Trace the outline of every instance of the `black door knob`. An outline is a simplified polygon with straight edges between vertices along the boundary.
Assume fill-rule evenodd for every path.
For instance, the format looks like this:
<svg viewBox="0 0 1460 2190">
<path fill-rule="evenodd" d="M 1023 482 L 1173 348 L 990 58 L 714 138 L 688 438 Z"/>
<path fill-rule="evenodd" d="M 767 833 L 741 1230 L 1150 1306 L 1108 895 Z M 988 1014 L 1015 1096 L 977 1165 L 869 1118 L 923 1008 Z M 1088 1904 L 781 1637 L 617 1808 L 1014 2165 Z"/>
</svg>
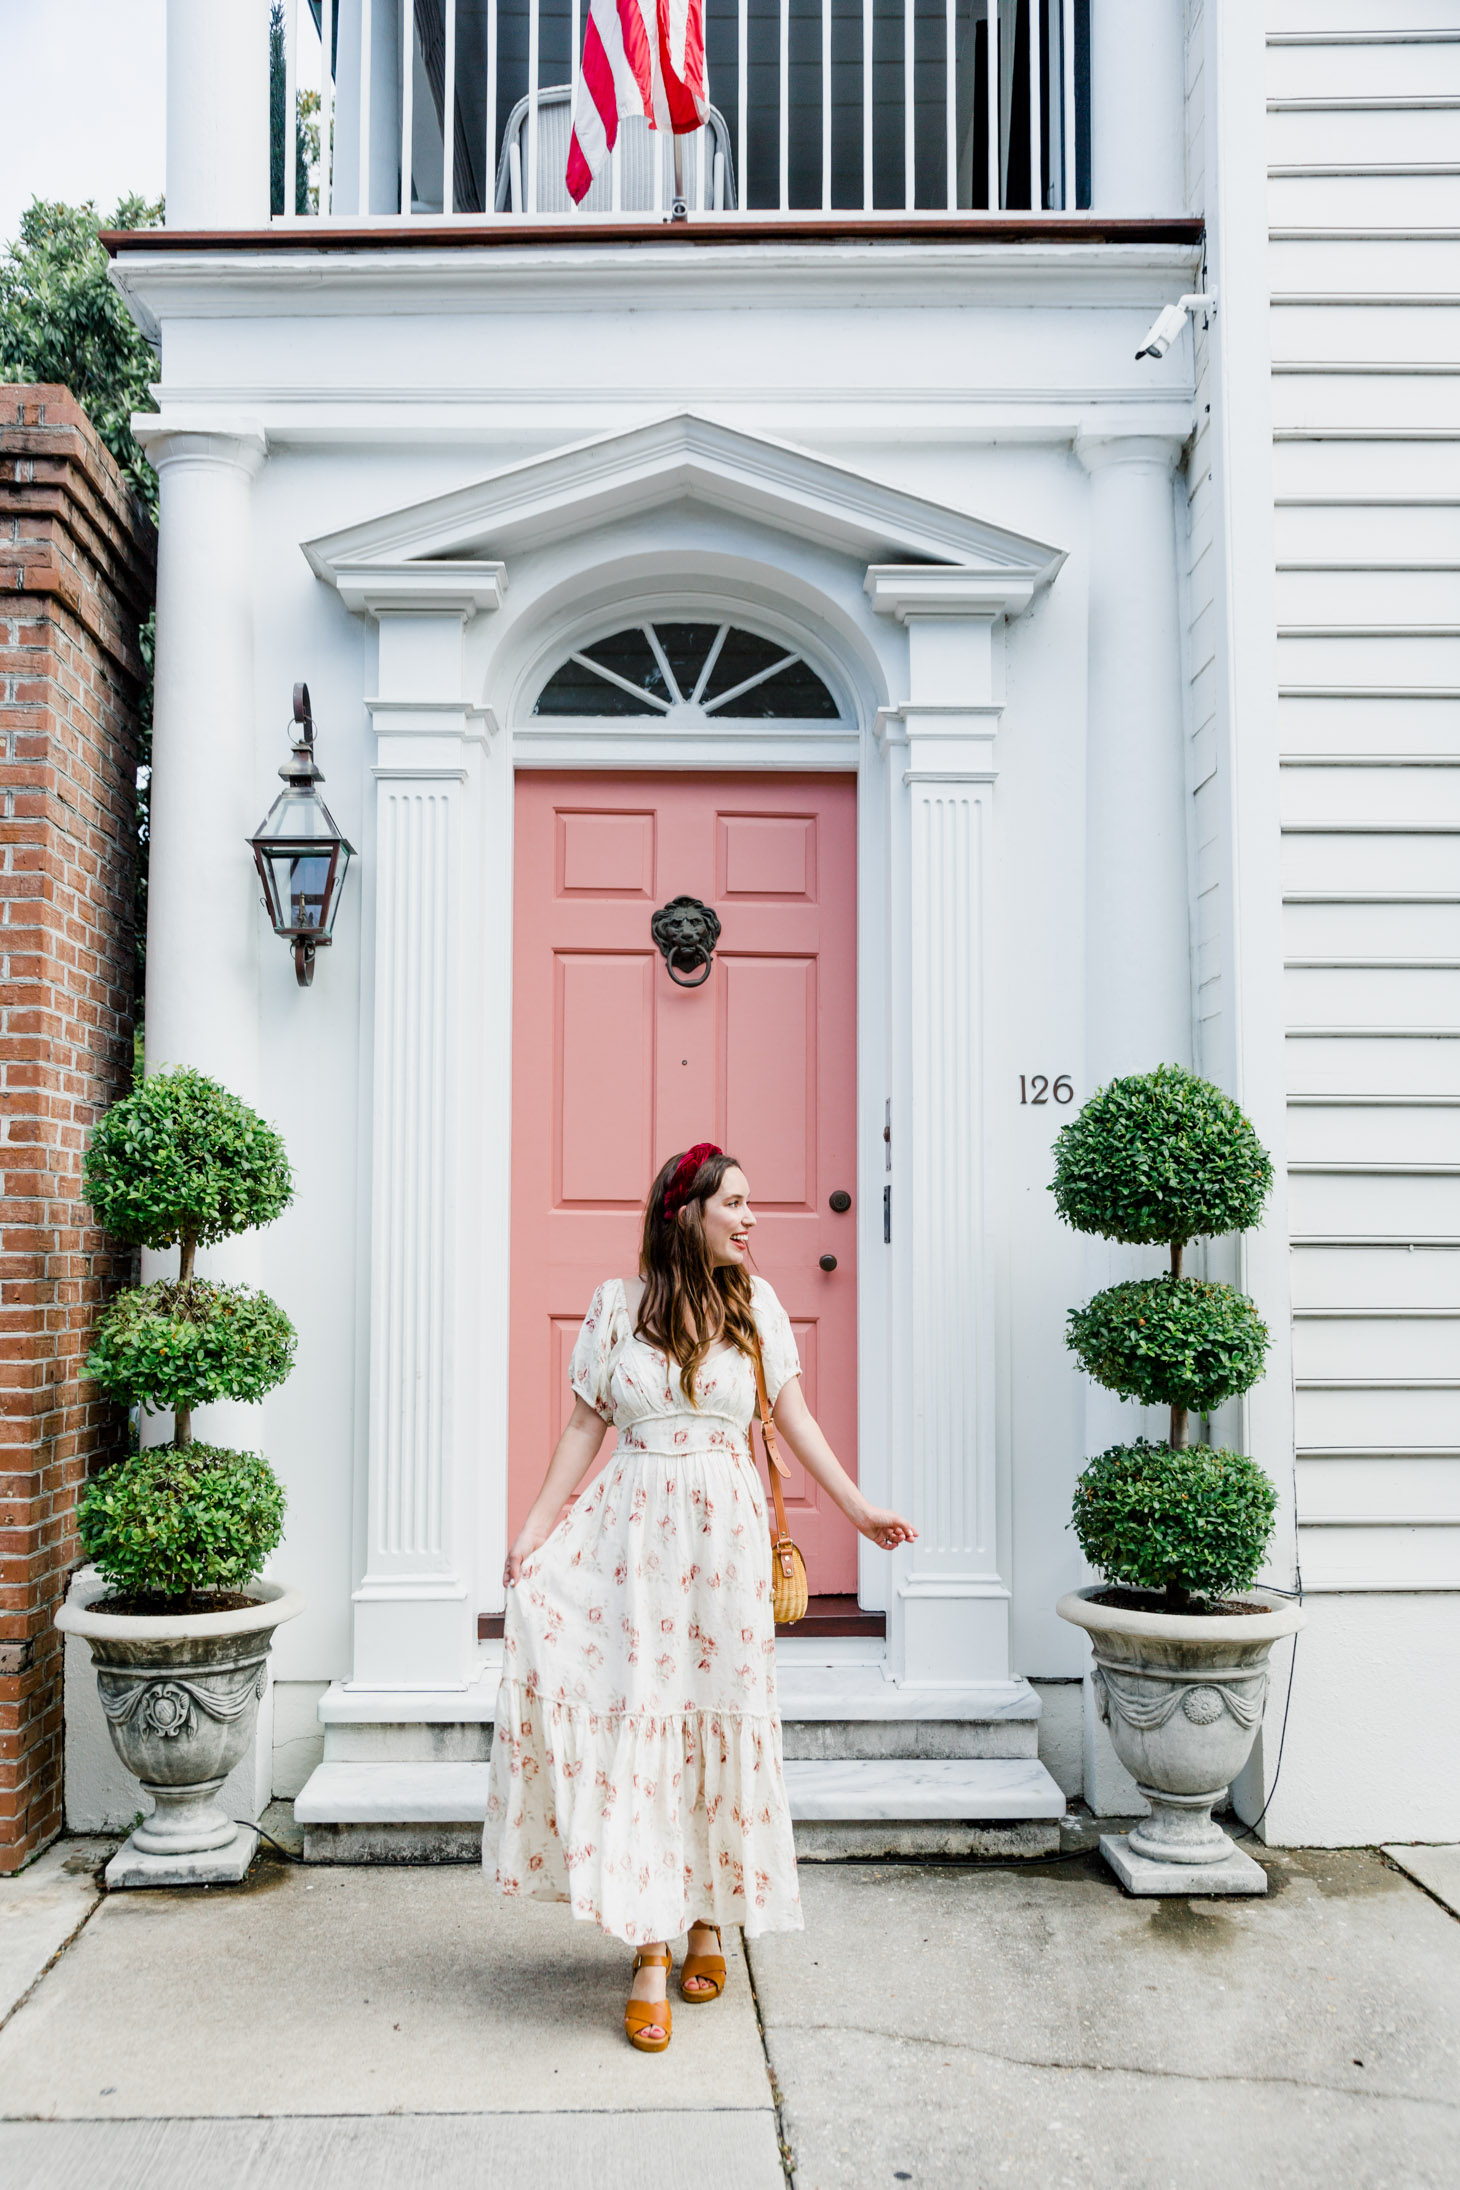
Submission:
<svg viewBox="0 0 1460 2190">
<path fill-rule="evenodd" d="M 819 1259 L 820 1268 L 826 1272 L 833 1272 L 837 1267 L 837 1257 L 833 1254 L 828 1253 L 822 1255 Z"/>
<path fill-rule="evenodd" d="M 840 1189 L 832 1192 L 829 1198 L 829 1207 L 836 1213 L 845 1213 L 851 1208 L 852 1198 L 849 1192 Z"/>
</svg>

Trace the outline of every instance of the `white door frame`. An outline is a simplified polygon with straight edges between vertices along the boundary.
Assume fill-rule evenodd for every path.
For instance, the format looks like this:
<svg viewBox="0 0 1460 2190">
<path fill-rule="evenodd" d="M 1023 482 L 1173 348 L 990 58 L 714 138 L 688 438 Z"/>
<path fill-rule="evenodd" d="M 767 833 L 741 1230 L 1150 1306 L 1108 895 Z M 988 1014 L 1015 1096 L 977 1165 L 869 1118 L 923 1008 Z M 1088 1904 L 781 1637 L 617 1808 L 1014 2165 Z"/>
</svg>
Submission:
<svg viewBox="0 0 1460 2190">
<path fill-rule="evenodd" d="M 1059 570 L 1059 552 L 801 452 L 684 414 L 545 458 L 305 547 L 316 572 L 380 627 L 375 725 L 378 826 L 373 901 L 371 1396 L 363 1576 L 356 1590 L 355 1688 L 456 1692 L 476 1674 L 475 1616 L 501 1563 L 481 1485 L 505 1484 L 510 1145 L 512 790 L 516 766 L 856 770 L 859 786 L 859 1404 L 864 1482 L 919 1523 L 920 1543 L 893 1556 L 864 1552 L 864 1602 L 888 1597 L 888 1675 L 924 1687 L 1010 1684 L 1008 1562 L 994 1434 L 993 1258 L 984 1215 L 987 1028 L 982 958 L 1004 627 Z M 854 724 L 719 726 L 669 734 L 656 724 L 546 722 L 529 714 L 531 694 L 589 618 L 709 611 L 711 602 L 742 621 L 786 630 L 825 673 Z M 884 1101 L 892 1099 L 893 1243 L 883 1246 Z"/>
</svg>

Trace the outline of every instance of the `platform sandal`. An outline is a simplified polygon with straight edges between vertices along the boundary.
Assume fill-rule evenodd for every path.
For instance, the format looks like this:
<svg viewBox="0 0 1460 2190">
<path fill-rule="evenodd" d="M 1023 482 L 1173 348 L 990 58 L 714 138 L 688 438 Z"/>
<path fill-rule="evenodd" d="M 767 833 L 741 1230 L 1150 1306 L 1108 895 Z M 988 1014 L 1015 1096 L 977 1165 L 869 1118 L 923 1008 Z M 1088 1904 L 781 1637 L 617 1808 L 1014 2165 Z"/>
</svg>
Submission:
<svg viewBox="0 0 1460 2190">
<path fill-rule="evenodd" d="M 671 2013 L 667 1999 L 660 2001 L 639 2000 L 631 1997 L 626 2005 L 624 2020 L 625 2035 L 637 2050 L 655 2054 L 668 2048 L 672 2030 Z M 672 1955 L 666 1950 L 664 1953 L 636 1952 L 633 1967 L 636 1974 L 641 1967 L 663 1965 L 667 1970 L 672 1967 Z M 645 2035 L 646 2030 L 656 2028 L 663 2034 L 656 2037 Z"/>
<path fill-rule="evenodd" d="M 722 1953 L 711 1954 L 687 1952 L 680 1973 L 680 1990 L 683 1998 L 693 2004 L 703 2004 L 719 1997 L 724 1988 L 726 1977 L 726 1964 Z M 712 1988 L 694 1992 L 686 1990 L 686 1981 L 699 1979 Z M 723 1947 L 720 1926 L 703 1925 L 696 1928 L 713 1930 L 718 1943 Z"/>
</svg>

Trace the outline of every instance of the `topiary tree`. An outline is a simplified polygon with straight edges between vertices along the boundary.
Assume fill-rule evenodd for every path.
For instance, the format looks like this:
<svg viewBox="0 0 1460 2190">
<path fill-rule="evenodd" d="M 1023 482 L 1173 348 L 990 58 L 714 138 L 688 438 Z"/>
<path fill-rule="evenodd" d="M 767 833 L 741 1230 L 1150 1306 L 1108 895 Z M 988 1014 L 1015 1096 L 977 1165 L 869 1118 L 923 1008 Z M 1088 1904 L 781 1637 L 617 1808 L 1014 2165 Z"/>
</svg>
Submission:
<svg viewBox="0 0 1460 2190">
<path fill-rule="evenodd" d="M 1272 1164 L 1246 1117 L 1219 1089 L 1176 1066 L 1164 1066 L 1149 1074 L 1116 1080 L 1096 1094 L 1056 1139 L 1053 1190 L 1061 1217 L 1075 1229 L 1134 1244 L 1163 1244 L 1170 1254 L 1167 1275 L 1115 1285 L 1069 1315 L 1066 1339 L 1087 1373 L 1122 1397 L 1170 1408 L 1169 1444 L 1116 1446 L 1089 1465 L 1077 1489 L 1073 1526 L 1092 1565 L 1133 1587 L 1163 1587 L 1173 1610 L 1186 1605 L 1193 1591 L 1246 1586 L 1253 1580 L 1270 1536 L 1275 1499 L 1265 1474 L 1241 1454 L 1188 1451 L 1189 1419 L 1250 1388 L 1262 1375 L 1269 1335 L 1250 1299 L 1228 1286 L 1182 1276 L 1183 1250 L 1190 1240 L 1248 1228 L 1258 1220 L 1272 1184 Z"/>
<path fill-rule="evenodd" d="M 1202 1446 L 1181 1448 L 1137 1438 L 1131 1445 L 1112 1447 L 1088 1463 L 1077 1484 L 1071 1525 L 1090 1564 L 1111 1580 L 1136 1590 L 1163 1591 L 1169 1611 L 1193 1610 L 1193 1599 L 1247 1589 L 1255 1579 L 1272 1532 L 1278 1496 L 1270 1479 L 1252 1459 L 1240 1454 Z"/>
<path fill-rule="evenodd" d="M 96 1327 L 86 1370 L 110 1395 L 150 1412 L 173 1412 L 172 1444 L 143 1451 L 89 1483 L 77 1508 L 82 1544 L 117 1589 L 163 1598 L 234 1586 L 254 1573 L 280 1538 L 284 1497 L 265 1459 L 193 1443 L 192 1409 L 224 1397 L 255 1403 L 290 1373 L 296 1337 L 288 1317 L 267 1295 L 247 1286 L 216 1284 L 195 1274 L 197 1248 L 274 1220 L 292 1199 L 292 1177 L 282 1140 L 249 1106 L 197 1071 L 177 1070 L 149 1076 L 101 1118 L 86 1154 L 82 1188 L 99 1222 L 122 1241 L 155 1249 L 179 1247 L 178 1277 L 122 1292 L 107 1306 Z"/>
<path fill-rule="evenodd" d="M 78 1525 L 83 1547 L 120 1597 L 162 1610 L 188 1610 L 198 1597 L 221 1591 L 241 1591 L 276 1547 L 282 1534 L 284 1493 L 267 1461 L 259 1454 L 216 1448 L 194 1441 L 184 1448 L 156 1447 L 140 1450 L 88 1480 L 78 1501 Z"/>
</svg>

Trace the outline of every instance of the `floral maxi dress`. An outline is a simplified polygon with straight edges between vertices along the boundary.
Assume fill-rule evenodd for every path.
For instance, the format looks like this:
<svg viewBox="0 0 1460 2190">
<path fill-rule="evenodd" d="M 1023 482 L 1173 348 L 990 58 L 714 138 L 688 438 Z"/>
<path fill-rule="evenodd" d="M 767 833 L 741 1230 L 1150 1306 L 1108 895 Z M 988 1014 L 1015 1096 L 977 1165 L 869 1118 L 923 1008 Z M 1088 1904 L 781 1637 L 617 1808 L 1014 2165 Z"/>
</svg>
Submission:
<svg viewBox="0 0 1460 2190">
<path fill-rule="evenodd" d="M 508 1598 L 483 1850 L 484 1866 L 504 1893 L 559 1900 L 629 1944 L 679 1937 L 694 1920 L 741 1926 L 748 1935 L 802 1926 L 777 1712 L 770 1551 L 766 1507 L 748 1435 L 756 1401 L 753 1366 L 739 1351 L 719 1348 L 701 1365 L 691 1408 L 676 1364 L 632 1333 L 623 1282 L 612 1278 L 597 1289 L 571 1358 L 571 1387 L 619 1432 L 612 1459 L 524 1566 Z M 789 1319 L 768 1284 L 753 1278 L 753 1300 L 770 1403 L 800 1367 Z"/>
</svg>

